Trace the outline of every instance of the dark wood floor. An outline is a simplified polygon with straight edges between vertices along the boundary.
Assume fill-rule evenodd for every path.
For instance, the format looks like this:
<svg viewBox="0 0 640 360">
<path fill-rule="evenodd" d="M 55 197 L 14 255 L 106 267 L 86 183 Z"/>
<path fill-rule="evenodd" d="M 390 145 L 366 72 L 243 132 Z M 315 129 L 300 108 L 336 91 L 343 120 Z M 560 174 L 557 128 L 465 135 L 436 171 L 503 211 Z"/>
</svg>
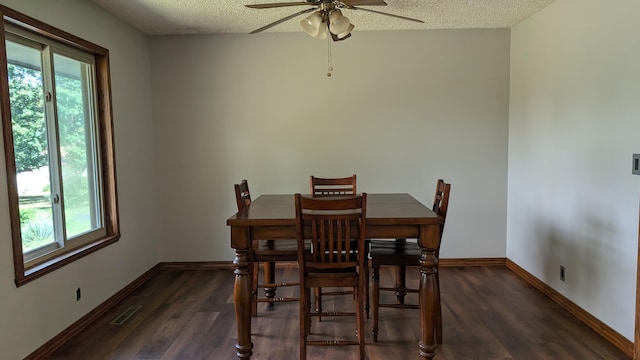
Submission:
<svg viewBox="0 0 640 360">
<path fill-rule="evenodd" d="M 504 267 L 441 268 L 441 281 L 443 305 L 444 342 L 436 351 L 436 359 L 469 359 L 629 359 L 620 351 Z M 162 271 L 92 326 L 55 353 L 50 359 L 235 359 L 236 330 L 233 303 L 233 272 L 220 271 Z M 253 320 L 254 359 L 298 359 L 298 302 L 277 304 L 271 312 L 259 307 L 259 317 Z M 374 344 L 369 332 L 365 335 L 367 359 L 417 359 L 417 342 L 420 334 L 418 310 L 381 309 L 379 342 Z M 308 359 L 356 359 L 358 350 L 354 347 L 310 347 Z M 313 330 L 351 333 L 355 326 L 353 318 L 325 319 L 320 325 L 314 323 Z M 325 297 L 325 308 L 341 308 L 352 305 L 349 296 Z M 112 321 L 132 306 L 142 307 L 122 325 L 110 325 Z M 297 269 L 278 269 L 278 279 L 296 279 Z M 382 283 L 390 284 L 392 274 L 390 269 L 381 269 Z M 410 283 L 417 286 L 417 271 L 408 271 Z M 367 320 L 366 327 L 370 329 L 371 321 Z M 296 290 L 284 290 L 283 295 Z M 382 294 L 383 299 L 393 299 Z"/>
</svg>

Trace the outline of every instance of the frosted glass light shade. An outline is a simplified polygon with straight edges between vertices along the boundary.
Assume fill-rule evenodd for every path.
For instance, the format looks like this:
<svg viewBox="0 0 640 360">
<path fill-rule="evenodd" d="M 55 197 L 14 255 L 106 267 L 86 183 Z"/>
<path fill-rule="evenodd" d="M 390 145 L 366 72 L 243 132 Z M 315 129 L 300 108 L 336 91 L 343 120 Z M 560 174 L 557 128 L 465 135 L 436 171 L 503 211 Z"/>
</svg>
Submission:
<svg viewBox="0 0 640 360">
<path fill-rule="evenodd" d="M 335 10 L 330 13 L 329 19 L 330 24 L 329 29 L 332 33 L 336 35 L 345 33 L 350 31 L 349 27 L 353 28 L 353 26 L 350 22 L 348 18 L 342 15 L 342 14 L 339 10 Z"/>
<path fill-rule="evenodd" d="M 327 37 L 328 32 L 327 27 L 325 22 L 322 22 L 319 27 L 317 35 L 315 36 L 314 37 L 318 39 L 326 39 Z"/>
<path fill-rule="evenodd" d="M 355 26 L 353 24 L 349 24 L 348 28 L 343 32 L 339 34 L 336 34 L 336 35 L 338 39 L 342 39 L 350 35 L 351 31 L 353 30 Z"/>
<path fill-rule="evenodd" d="M 304 31 L 311 36 L 316 37 L 320 34 L 322 28 L 326 28 L 323 26 L 321 13 L 315 12 L 309 16 L 301 20 L 300 23 L 301 26 Z M 326 29 L 324 32 L 326 38 Z"/>
</svg>

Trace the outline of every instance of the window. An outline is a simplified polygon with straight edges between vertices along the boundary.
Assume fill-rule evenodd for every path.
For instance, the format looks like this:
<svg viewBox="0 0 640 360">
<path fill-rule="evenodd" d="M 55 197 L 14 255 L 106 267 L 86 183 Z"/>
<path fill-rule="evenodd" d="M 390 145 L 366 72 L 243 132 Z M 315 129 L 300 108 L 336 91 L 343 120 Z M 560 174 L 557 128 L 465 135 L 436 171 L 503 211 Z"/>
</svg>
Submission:
<svg viewBox="0 0 640 360">
<path fill-rule="evenodd" d="M 0 55 L 3 65 L 0 71 L 0 103 L 6 159 L 16 283 L 19 286 L 118 240 L 119 234 L 117 211 L 108 60 L 107 50 L 0 5 L 3 16 L 3 41 L 0 41 L 5 56 Z"/>
</svg>

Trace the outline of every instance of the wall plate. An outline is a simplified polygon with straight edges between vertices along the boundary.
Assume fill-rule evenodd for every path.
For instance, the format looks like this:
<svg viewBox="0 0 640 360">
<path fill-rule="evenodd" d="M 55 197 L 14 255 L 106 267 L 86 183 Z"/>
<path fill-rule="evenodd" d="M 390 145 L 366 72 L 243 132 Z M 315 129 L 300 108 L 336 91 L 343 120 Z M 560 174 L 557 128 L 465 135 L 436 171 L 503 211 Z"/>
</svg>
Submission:
<svg viewBox="0 0 640 360">
<path fill-rule="evenodd" d="M 632 167 L 632 174 L 639 175 L 640 175 L 640 154 L 633 154 Z"/>
</svg>

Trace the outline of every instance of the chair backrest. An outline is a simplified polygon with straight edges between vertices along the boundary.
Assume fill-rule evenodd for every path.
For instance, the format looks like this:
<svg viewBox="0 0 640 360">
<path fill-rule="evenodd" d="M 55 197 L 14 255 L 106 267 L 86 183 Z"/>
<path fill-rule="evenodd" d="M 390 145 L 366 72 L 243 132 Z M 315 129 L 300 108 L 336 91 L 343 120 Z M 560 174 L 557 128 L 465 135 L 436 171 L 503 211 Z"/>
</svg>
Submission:
<svg viewBox="0 0 640 360">
<path fill-rule="evenodd" d="M 438 179 L 434 199 L 432 210 L 437 214 L 443 218 L 443 222 L 441 226 L 441 231 L 440 235 L 442 236 L 446 219 L 448 208 L 449 198 L 451 186 L 449 183 L 445 183 L 443 179 Z"/>
<path fill-rule="evenodd" d="M 237 204 L 238 211 L 242 211 L 245 207 L 251 204 L 251 197 L 249 189 L 247 180 L 243 179 L 240 184 L 234 184 L 236 200 Z"/>
<path fill-rule="evenodd" d="M 356 178 L 355 173 L 353 176 L 340 178 L 322 178 L 311 176 L 310 179 L 310 192 L 313 197 L 344 195 L 357 195 Z"/>
<path fill-rule="evenodd" d="M 366 193 L 349 197 L 327 198 L 312 198 L 295 193 L 296 216 L 299 265 L 302 273 L 315 272 L 329 272 L 333 270 L 352 268 L 364 263 L 365 246 L 366 212 Z M 311 242 L 311 252 L 305 252 L 305 240 Z"/>
</svg>

